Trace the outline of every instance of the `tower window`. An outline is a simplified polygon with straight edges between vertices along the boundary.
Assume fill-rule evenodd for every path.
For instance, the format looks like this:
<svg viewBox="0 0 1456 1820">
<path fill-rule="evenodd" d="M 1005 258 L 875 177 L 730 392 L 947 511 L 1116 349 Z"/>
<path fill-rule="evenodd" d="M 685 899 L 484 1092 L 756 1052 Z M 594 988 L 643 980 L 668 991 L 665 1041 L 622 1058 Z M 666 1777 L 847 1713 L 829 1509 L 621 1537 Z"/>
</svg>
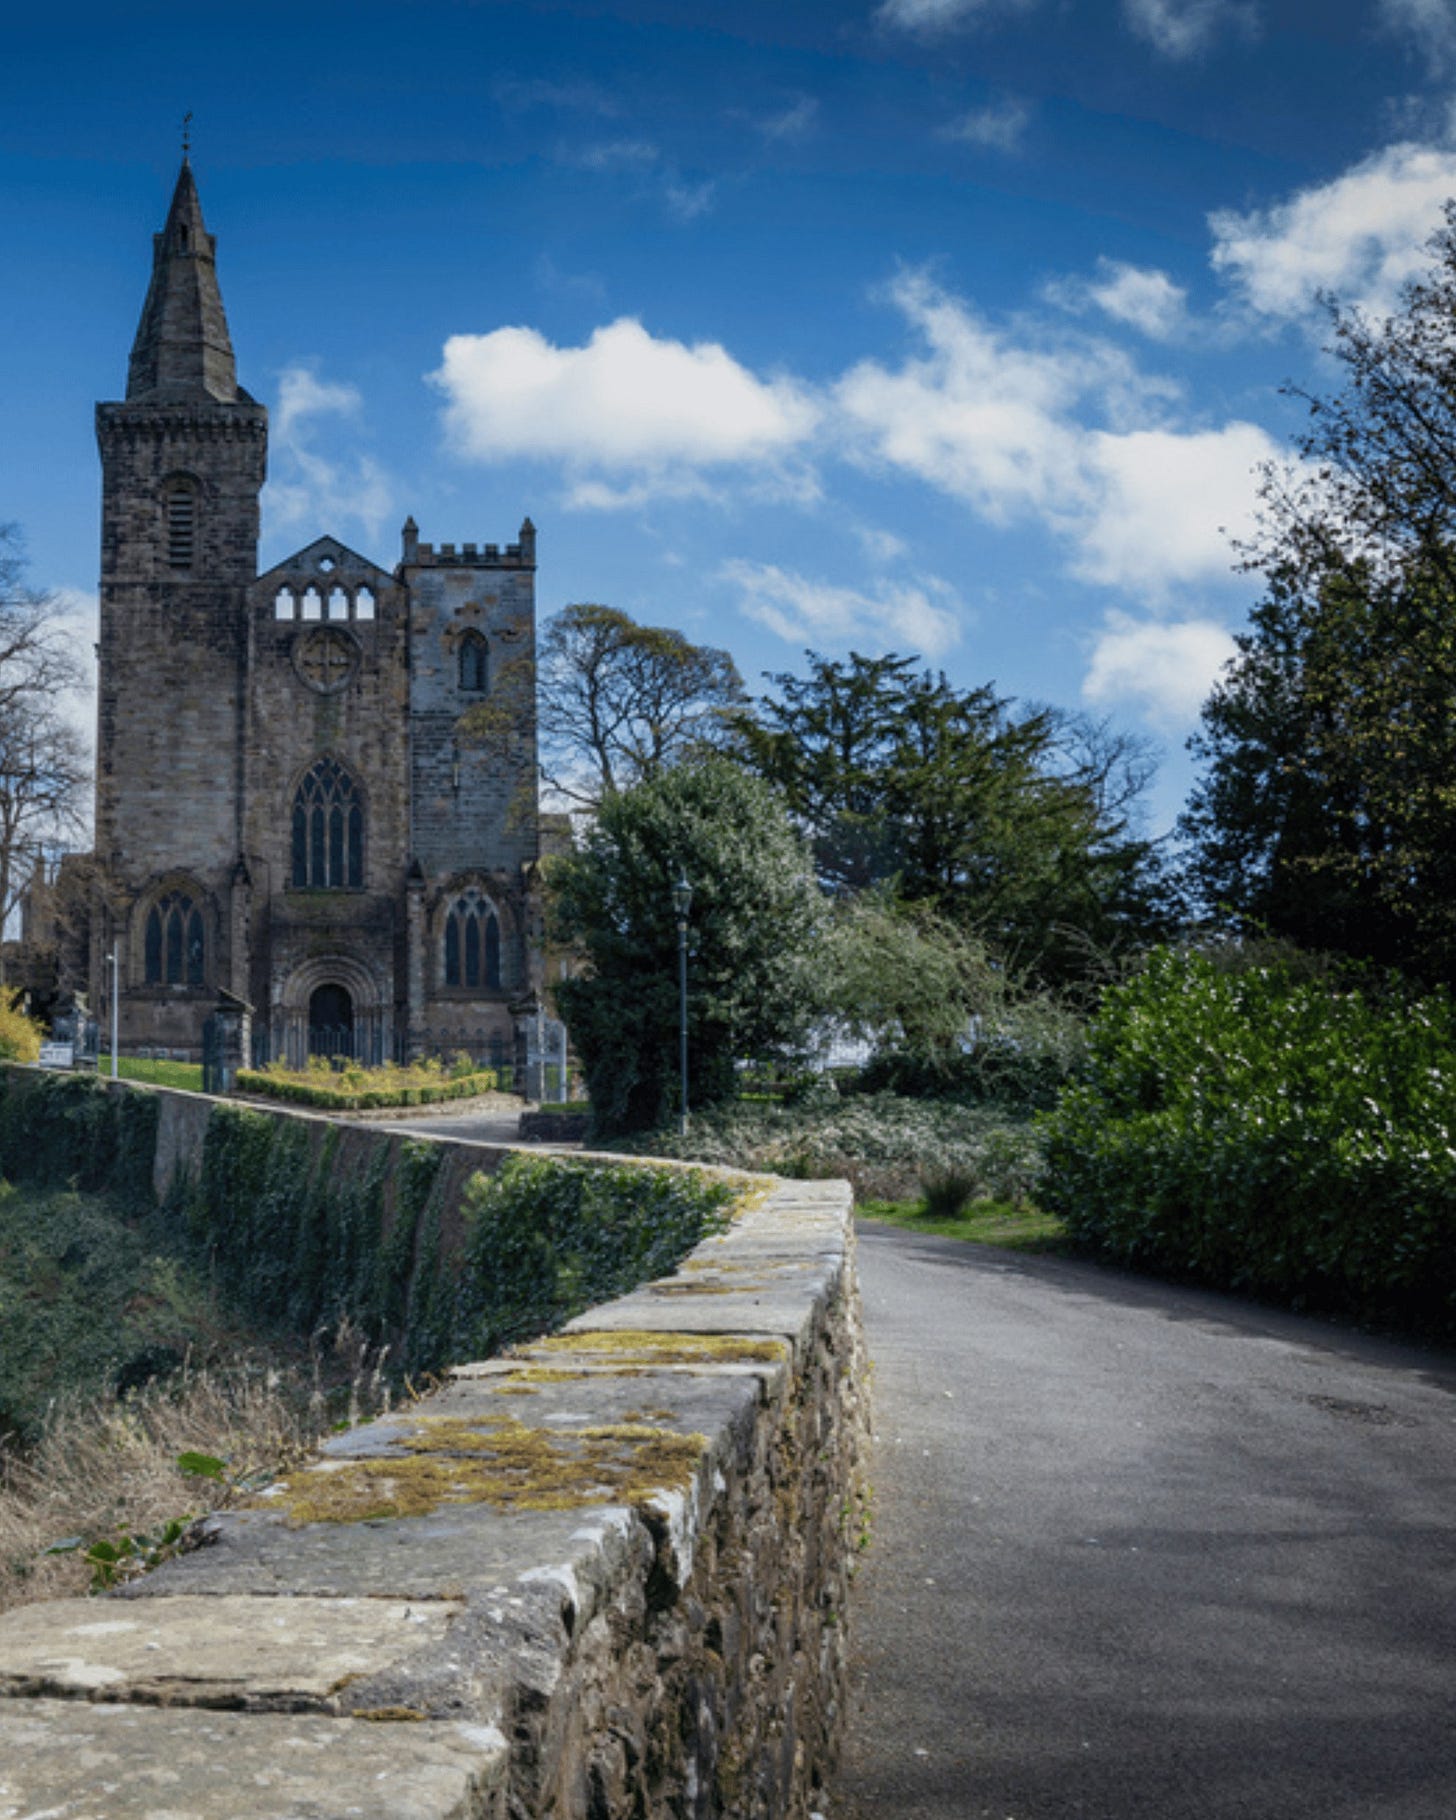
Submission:
<svg viewBox="0 0 1456 1820">
<path fill-rule="evenodd" d="M 165 529 L 168 566 L 175 571 L 194 567 L 196 552 L 197 508 L 195 492 L 189 484 L 177 484 L 168 491 L 165 501 Z"/>
<path fill-rule="evenodd" d="M 306 774 L 295 795 L 292 818 L 292 884 L 295 889 L 328 889 L 361 888 L 363 883 L 363 811 L 357 787 L 349 772 L 334 758 L 319 759 Z"/>
<path fill-rule="evenodd" d="M 458 669 L 459 687 L 462 692 L 485 692 L 488 682 L 488 657 L 486 641 L 480 633 L 470 630 L 463 635 L 458 646 Z"/>
<path fill-rule="evenodd" d="M 201 910 L 191 896 L 181 890 L 172 890 L 161 897 L 148 912 L 144 934 L 144 974 L 147 985 L 179 985 L 201 987 L 205 982 L 205 932 Z"/>
<path fill-rule="evenodd" d="M 460 896 L 451 907 L 444 925 L 444 974 L 446 987 L 481 988 L 499 988 L 501 984 L 500 923 L 494 908 L 478 889 L 472 888 Z"/>
</svg>

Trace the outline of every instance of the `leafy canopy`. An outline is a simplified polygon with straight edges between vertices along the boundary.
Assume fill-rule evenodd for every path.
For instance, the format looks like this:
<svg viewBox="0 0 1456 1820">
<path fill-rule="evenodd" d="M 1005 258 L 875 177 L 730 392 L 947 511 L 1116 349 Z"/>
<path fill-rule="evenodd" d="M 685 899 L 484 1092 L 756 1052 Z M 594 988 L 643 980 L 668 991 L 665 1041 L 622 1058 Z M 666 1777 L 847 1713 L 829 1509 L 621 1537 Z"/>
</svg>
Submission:
<svg viewBox="0 0 1456 1820">
<path fill-rule="evenodd" d="M 596 1128 L 601 1133 L 645 1129 L 664 1120 L 675 1101 L 678 1069 L 678 934 L 672 899 L 673 882 L 684 874 L 692 886 L 688 949 L 690 1103 L 697 1105 L 732 1096 L 735 1060 L 792 1049 L 803 1037 L 816 1009 L 809 961 L 820 905 L 808 854 L 771 787 L 720 756 L 682 763 L 635 787 L 607 797 L 579 849 L 552 862 L 548 877 L 554 938 L 582 952 L 588 970 L 557 985 L 554 995 L 586 1074 Z"/>
<path fill-rule="evenodd" d="M 1191 850 L 1190 877 L 1209 908 L 1239 928 L 1258 926 L 1302 942 L 1399 965 L 1429 979 L 1456 980 L 1456 334 L 1456 218 L 1448 217 L 1429 278 L 1409 289 L 1401 312 L 1379 323 L 1333 305 L 1334 354 L 1344 368 L 1345 386 L 1331 398 L 1308 395 L 1310 422 L 1297 444 L 1301 465 L 1265 476 L 1263 525 L 1248 564 L 1266 575 L 1266 590 L 1231 667 L 1213 691 L 1192 749 L 1206 766 L 1181 826 Z"/>
</svg>

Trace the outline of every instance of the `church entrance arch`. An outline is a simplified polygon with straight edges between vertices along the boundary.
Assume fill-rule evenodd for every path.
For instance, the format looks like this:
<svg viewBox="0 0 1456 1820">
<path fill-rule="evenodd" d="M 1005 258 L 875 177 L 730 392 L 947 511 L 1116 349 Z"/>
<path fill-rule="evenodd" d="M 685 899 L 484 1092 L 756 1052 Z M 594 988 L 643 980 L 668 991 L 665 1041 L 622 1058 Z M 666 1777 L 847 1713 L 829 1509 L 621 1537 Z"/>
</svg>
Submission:
<svg viewBox="0 0 1456 1820">
<path fill-rule="evenodd" d="M 317 987 L 310 995 L 308 1007 L 308 1048 L 311 1055 L 355 1057 L 354 1001 L 348 989 L 338 982 L 327 982 Z"/>
<path fill-rule="evenodd" d="M 394 1056 L 392 993 L 387 980 L 362 958 L 338 952 L 303 959 L 285 975 L 271 1011 L 267 1053 L 294 1067 L 302 1067 L 310 1055 L 348 1058 L 373 1067 Z"/>
</svg>

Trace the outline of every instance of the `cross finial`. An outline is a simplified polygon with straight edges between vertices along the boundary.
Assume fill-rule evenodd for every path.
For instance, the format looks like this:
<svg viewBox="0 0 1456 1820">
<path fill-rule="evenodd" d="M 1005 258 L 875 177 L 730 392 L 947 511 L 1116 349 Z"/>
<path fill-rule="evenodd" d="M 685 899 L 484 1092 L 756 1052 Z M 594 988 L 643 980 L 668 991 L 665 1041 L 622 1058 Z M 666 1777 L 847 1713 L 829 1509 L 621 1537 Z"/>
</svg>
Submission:
<svg viewBox="0 0 1456 1820">
<path fill-rule="evenodd" d="M 182 151 L 184 160 L 188 159 L 190 153 L 191 133 L 193 117 L 193 112 L 189 110 L 184 116 L 182 127 Z"/>
</svg>

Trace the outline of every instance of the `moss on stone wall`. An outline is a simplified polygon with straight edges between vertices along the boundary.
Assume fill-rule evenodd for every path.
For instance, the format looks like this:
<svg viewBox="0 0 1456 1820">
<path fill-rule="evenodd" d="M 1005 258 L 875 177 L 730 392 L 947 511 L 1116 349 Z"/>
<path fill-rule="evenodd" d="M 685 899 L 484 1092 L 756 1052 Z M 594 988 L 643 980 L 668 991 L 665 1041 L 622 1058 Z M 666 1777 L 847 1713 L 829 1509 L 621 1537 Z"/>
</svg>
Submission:
<svg viewBox="0 0 1456 1820">
<path fill-rule="evenodd" d="M 392 1364 L 415 1375 L 495 1352 L 508 1343 L 548 1332 L 582 1310 L 672 1269 L 725 1214 L 733 1190 L 694 1172 L 513 1157 L 492 1174 L 463 1175 L 458 1154 L 429 1141 L 215 1102 L 208 1113 L 199 1156 L 173 1177 L 161 1210 L 165 1221 L 212 1263 L 221 1288 L 252 1322 L 305 1334 L 347 1322 L 390 1349 Z M 139 1207 L 150 1206 L 158 1124 L 158 1095 L 81 1079 L 0 1068 L 0 1175 L 39 1183 L 105 1189 Z"/>
</svg>

